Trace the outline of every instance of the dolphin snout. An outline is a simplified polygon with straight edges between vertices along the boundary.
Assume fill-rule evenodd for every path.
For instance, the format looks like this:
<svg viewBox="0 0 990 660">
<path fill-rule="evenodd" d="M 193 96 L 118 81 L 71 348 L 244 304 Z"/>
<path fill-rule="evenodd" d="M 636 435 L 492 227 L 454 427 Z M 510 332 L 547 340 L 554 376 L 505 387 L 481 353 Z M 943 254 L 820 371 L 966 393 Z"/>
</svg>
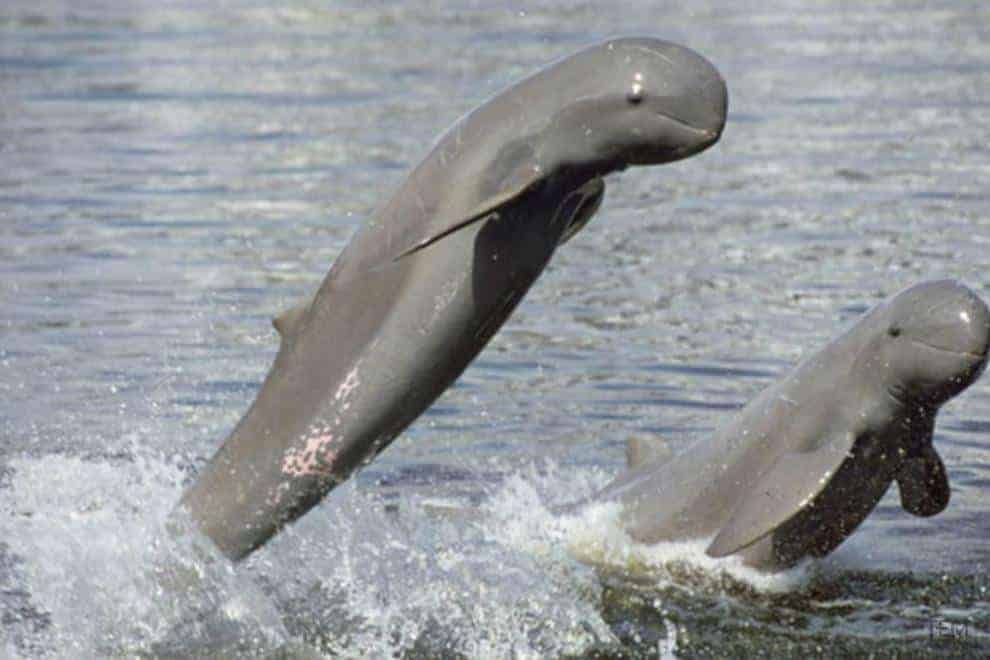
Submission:
<svg viewBox="0 0 990 660">
<path fill-rule="evenodd" d="M 976 357 L 985 362 L 990 351 L 990 308 L 972 289 L 955 280 L 942 280 L 920 285 L 914 289 L 919 295 L 916 320 L 912 324 L 917 328 L 910 333 L 916 343 L 940 350 Z M 926 304 L 930 297 L 936 302 Z"/>
<path fill-rule="evenodd" d="M 724 129 L 727 117 L 728 101 L 728 91 L 727 86 L 724 80 L 718 72 L 714 70 L 714 78 L 707 85 L 704 95 L 710 100 L 713 110 L 713 123 L 709 129 L 714 135 L 715 140 L 720 136 Z"/>
<path fill-rule="evenodd" d="M 710 129 L 703 131 L 703 135 L 705 140 L 712 143 L 716 142 L 720 138 L 722 131 L 721 127 L 718 129 Z"/>
<path fill-rule="evenodd" d="M 967 343 L 970 345 L 969 352 L 986 357 L 990 351 L 990 310 L 984 301 L 974 293 L 970 291 L 972 297 L 971 304 L 959 312 L 960 319 L 968 329 L 969 339 Z"/>
<path fill-rule="evenodd" d="M 700 92 L 688 103 L 690 107 L 678 115 L 668 116 L 678 120 L 694 129 L 702 136 L 706 143 L 711 144 L 717 141 L 723 133 L 727 118 L 728 96 L 727 88 L 719 73 L 712 68 L 708 81 L 700 86 Z"/>
<path fill-rule="evenodd" d="M 959 282 L 951 281 L 946 285 L 949 289 L 945 297 L 947 304 L 936 312 L 945 316 L 944 322 L 952 327 L 953 331 L 947 333 L 946 338 L 951 345 L 946 347 L 956 351 L 986 358 L 990 349 L 990 308 L 973 290 Z"/>
</svg>

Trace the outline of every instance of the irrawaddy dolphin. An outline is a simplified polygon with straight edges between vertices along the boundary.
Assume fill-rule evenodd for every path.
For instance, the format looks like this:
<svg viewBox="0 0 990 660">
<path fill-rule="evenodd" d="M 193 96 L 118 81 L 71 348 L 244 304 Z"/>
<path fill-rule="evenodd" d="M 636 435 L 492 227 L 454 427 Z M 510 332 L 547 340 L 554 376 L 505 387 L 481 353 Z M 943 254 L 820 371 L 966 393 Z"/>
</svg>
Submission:
<svg viewBox="0 0 990 660">
<path fill-rule="evenodd" d="M 589 47 L 553 64 L 503 91 L 458 121 L 344 248 L 313 298 L 275 318 L 281 347 L 254 403 L 180 501 L 197 526 L 231 559 L 241 559 L 318 502 L 331 488 L 380 452 L 455 380 L 500 327 L 547 264 L 555 249 L 583 226 L 598 209 L 604 193 L 603 176 L 633 165 L 655 165 L 683 159 L 706 149 L 719 139 L 726 119 L 727 91 L 722 77 L 708 61 L 688 48 L 651 38 L 619 38 Z"/>
<path fill-rule="evenodd" d="M 630 446 L 631 471 L 619 477 L 590 501 L 620 501 L 622 520 L 631 536 L 645 543 L 696 538 L 712 539 L 705 552 L 712 557 L 741 555 L 745 563 L 766 570 L 786 569 L 805 557 L 824 557 L 848 537 L 876 506 L 892 482 L 897 483 L 903 508 L 917 516 L 934 516 L 948 505 L 950 490 L 945 468 L 931 441 L 938 408 L 974 382 L 985 369 L 990 341 L 990 309 L 972 290 L 953 280 L 938 280 L 916 284 L 877 306 L 838 338 L 804 360 L 786 376 L 757 396 L 711 439 L 698 442 L 676 455 L 649 456 L 650 447 Z"/>
</svg>

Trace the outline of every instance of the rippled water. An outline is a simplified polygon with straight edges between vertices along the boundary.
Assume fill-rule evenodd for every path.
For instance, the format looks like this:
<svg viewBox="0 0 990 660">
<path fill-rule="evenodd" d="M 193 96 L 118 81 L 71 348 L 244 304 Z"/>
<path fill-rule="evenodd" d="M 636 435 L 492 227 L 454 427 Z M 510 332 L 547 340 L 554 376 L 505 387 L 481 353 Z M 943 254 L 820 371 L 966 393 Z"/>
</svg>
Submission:
<svg viewBox="0 0 990 660">
<path fill-rule="evenodd" d="M 990 644 L 990 596 L 987 592 L 990 382 L 986 377 L 943 410 L 935 435 L 954 488 L 950 509 L 932 520 L 911 519 L 891 496 L 830 560 L 769 579 L 705 558 L 697 544 L 644 548 L 628 543 L 607 515 L 567 521 L 546 509 L 587 493 L 621 469 L 628 436 L 662 434 L 679 443 L 705 436 L 803 354 L 824 342 L 874 302 L 917 280 L 953 275 L 990 297 L 990 10 L 967 2 L 741 2 L 482 3 L 166 2 L 7 0 L 0 9 L 0 599 L 0 650 L 13 657 L 324 657 L 628 657 L 734 655 L 980 655 Z M 691 45 L 718 65 L 730 85 L 730 118 L 721 144 L 695 159 L 660 168 L 635 169 L 609 179 L 605 204 L 593 222 L 561 251 L 510 321 L 462 378 L 370 468 L 236 571 L 203 549 L 168 540 L 158 529 L 182 489 L 247 407 L 276 350 L 269 319 L 312 292 L 357 224 L 452 121 L 510 81 L 593 40 L 620 33 L 648 33 Z M 183 567 L 172 583 L 163 577 L 167 565 Z"/>
</svg>

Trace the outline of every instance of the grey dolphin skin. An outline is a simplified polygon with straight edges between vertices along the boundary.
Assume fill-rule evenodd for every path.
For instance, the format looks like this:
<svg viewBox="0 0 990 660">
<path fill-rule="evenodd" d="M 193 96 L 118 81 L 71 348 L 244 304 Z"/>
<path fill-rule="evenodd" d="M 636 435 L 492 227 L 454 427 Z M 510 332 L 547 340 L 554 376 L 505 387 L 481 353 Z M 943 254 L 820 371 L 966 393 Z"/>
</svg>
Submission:
<svg viewBox="0 0 990 660">
<path fill-rule="evenodd" d="M 583 226 L 597 210 L 604 193 L 603 176 L 630 166 L 668 163 L 696 154 L 718 141 L 726 119 L 727 91 L 722 77 L 705 58 L 681 46 L 650 38 L 618 38 L 586 48 L 549 66 L 503 91 L 455 123 L 386 202 L 377 209 L 344 249 L 312 299 L 273 321 L 281 337 L 281 347 L 254 403 L 181 500 L 180 506 L 231 560 L 241 559 L 321 500 L 328 491 L 387 446 L 458 377 L 499 328 L 547 264 L 555 249 Z"/>
<path fill-rule="evenodd" d="M 740 554 L 746 564 L 770 571 L 788 568 L 806 556 L 824 557 L 848 537 L 875 507 L 892 482 L 897 482 L 903 508 L 917 516 L 936 515 L 948 505 L 950 490 L 945 469 L 931 442 L 938 407 L 973 383 L 986 367 L 990 332 L 990 309 L 969 288 L 949 279 L 916 284 L 876 307 L 838 338 L 803 361 L 785 377 L 758 395 L 709 441 L 698 442 L 673 457 L 660 450 L 652 460 L 644 447 L 630 447 L 630 461 L 646 460 L 608 486 L 591 500 L 621 502 L 623 521 L 632 537 L 646 543 L 714 537 L 706 551 L 712 558 Z"/>
</svg>

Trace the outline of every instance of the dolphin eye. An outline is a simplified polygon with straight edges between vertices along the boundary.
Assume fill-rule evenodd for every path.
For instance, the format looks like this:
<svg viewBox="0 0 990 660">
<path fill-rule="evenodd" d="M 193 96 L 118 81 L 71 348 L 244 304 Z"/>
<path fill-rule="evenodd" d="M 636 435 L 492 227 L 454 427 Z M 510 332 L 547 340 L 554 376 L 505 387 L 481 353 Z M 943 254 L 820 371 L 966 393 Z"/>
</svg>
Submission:
<svg viewBox="0 0 990 660">
<path fill-rule="evenodd" d="M 634 83 L 631 88 L 627 93 L 626 97 L 628 102 L 633 105 L 639 105 L 643 100 L 645 95 L 642 84 Z"/>
<path fill-rule="evenodd" d="M 896 337 L 900 336 L 902 332 L 901 328 L 897 325 L 891 325 L 888 330 L 888 335 L 892 337 Z"/>
</svg>

